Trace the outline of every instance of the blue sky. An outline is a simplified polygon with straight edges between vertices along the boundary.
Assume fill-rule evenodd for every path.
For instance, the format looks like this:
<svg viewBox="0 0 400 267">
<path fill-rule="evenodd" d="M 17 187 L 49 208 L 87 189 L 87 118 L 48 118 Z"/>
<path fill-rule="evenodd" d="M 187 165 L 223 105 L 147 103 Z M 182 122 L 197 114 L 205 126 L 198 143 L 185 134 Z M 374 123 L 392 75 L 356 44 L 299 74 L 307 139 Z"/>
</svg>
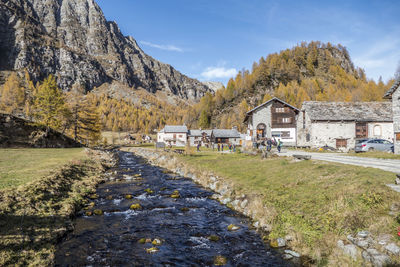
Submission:
<svg viewBox="0 0 400 267">
<path fill-rule="evenodd" d="M 243 68 L 250 69 L 254 61 L 258 61 L 260 57 L 292 47 L 303 41 L 317 40 L 346 46 L 355 65 L 364 68 L 368 77 L 377 80 L 381 75 L 384 81 L 394 76 L 400 57 L 400 1 L 371 0 L 359 1 L 322 1 L 218 0 L 97 0 L 107 19 L 116 21 L 124 34 L 132 36 L 146 53 L 163 62 L 171 65 L 186 75 L 204 81 L 220 81 L 226 84 L 227 80 Z"/>
</svg>

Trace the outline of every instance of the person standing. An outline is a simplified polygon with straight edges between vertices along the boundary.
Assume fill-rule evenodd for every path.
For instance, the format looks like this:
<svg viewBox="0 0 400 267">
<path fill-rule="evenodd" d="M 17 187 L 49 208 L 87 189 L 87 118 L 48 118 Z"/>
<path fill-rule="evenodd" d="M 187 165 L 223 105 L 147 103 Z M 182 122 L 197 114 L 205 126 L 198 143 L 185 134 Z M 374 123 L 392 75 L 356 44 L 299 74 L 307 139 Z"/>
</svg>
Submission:
<svg viewBox="0 0 400 267">
<path fill-rule="evenodd" d="M 220 143 L 219 142 L 217 147 L 218 149 L 218 153 L 220 150 Z"/>
<path fill-rule="evenodd" d="M 279 138 L 277 146 L 278 152 L 279 154 L 281 151 L 282 142 Z"/>
<path fill-rule="evenodd" d="M 197 145 L 197 152 L 200 152 L 200 141 Z"/>
<path fill-rule="evenodd" d="M 272 140 L 269 138 L 268 137 L 267 144 L 267 151 L 270 152 L 272 147 Z"/>
</svg>

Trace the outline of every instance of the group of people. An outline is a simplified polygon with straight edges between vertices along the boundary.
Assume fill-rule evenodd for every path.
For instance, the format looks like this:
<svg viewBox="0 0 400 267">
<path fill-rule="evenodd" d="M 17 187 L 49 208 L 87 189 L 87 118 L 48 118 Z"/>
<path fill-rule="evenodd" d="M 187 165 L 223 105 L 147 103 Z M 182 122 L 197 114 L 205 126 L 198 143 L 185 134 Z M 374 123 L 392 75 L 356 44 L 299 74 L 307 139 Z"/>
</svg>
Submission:
<svg viewBox="0 0 400 267">
<path fill-rule="evenodd" d="M 279 138 L 278 141 L 274 138 L 273 139 L 269 138 L 265 138 L 267 139 L 260 142 L 262 143 L 255 143 L 255 147 L 262 150 L 265 146 L 265 148 L 268 152 L 271 151 L 272 147 L 272 146 L 276 146 L 279 153 L 281 152 L 281 148 L 283 144 L 281 140 Z"/>
</svg>

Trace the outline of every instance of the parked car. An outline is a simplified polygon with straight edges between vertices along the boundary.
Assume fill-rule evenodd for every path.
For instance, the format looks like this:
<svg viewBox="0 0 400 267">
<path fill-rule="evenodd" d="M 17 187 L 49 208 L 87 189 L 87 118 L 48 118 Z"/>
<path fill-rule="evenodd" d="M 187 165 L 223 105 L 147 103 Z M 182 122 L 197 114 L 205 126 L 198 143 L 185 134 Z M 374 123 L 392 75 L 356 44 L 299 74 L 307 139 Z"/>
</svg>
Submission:
<svg viewBox="0 0 400 267">
<path fill-rule="evenodd" d="M 393 152 L 394 150 L 394 144 L 391 142 L 387 140 L 381 139 L 361 139 L 356 141 L 355 150 L 355 152 L 379 151 Z"/>
</svg>

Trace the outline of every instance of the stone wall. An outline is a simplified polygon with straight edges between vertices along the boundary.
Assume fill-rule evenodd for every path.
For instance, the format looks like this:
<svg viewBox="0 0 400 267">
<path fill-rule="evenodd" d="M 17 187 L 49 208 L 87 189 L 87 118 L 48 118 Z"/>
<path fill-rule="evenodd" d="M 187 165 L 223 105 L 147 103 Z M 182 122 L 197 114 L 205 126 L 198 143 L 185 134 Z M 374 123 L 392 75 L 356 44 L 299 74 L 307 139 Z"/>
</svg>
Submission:
<svg viewBox="0 0 400 267">
<path fill-rule="evenodd" d="M 400 133 L 400 89 L 398 89 L 393 93 L 392 97 L 393 107 L 393 111 L 394 129 L 394 133 Z M 394 136 L 395 152 L 396 154 L 400 154 L 400 140 L 396 140 L 396 136 Z"/>
<path fill-rule="evenodd" d="M 253 137 L 257 135 L 256 129 L 257 131 L 257 126 L 261 123 L 265 124 L 266 126 L 266 135 L 267 137 L 271 137 L 271 116 L 272 118 L 271 109 L 272 103 L 269 104 L 265 106 L 264 106 L 253 112 L 252 119 L 252 127 L 251 129 L 253 133 Z"/>
</svg>

